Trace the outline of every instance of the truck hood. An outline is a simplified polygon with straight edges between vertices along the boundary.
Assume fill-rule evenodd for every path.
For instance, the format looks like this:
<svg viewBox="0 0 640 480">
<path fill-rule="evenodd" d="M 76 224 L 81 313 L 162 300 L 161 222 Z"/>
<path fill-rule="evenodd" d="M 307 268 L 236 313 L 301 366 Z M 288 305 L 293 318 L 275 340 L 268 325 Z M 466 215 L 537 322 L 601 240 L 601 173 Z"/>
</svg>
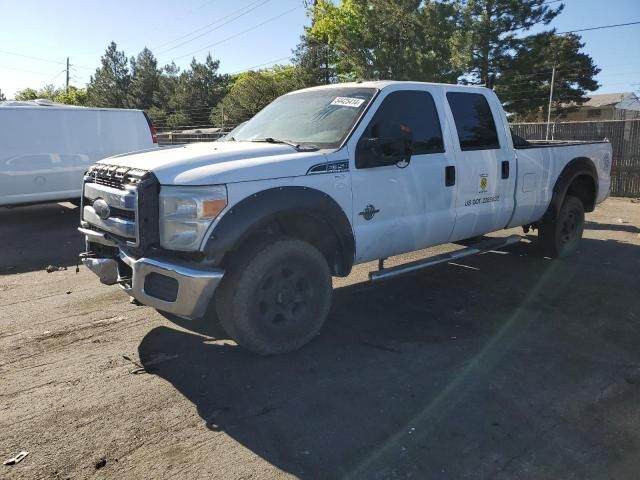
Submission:
<svg viewBox="0 0 640 480">
<path fill-rule="evenodd" d="M 115 156 L 103 159 L 100 163 L 152 171 L 161 183 L 167 185 L 206 185 L 228 183 L 305 175 L 311 166 L 325 162 L 325 155 L 320 152 L 299 152 L 289 145 L 248 142 L 209 142 L 167 147 Z"/>
</svg>

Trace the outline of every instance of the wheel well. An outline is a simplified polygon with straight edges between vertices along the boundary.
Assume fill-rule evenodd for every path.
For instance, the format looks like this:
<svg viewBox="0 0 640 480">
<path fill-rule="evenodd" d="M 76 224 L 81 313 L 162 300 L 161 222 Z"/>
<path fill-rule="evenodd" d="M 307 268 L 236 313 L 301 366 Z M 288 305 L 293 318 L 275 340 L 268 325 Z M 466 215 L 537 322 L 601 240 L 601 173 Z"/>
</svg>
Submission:
<svg viewBox="0 0 640 480">
<path fill-rule="evenodd" d="M 566 195 L 570 195 L 580 199 L 584 207 L 585 212 L 591 212 L 595 209 L 596 195 L 596 187 L 593 178 L 589 175 L 584 174 L 575 177 L 569 186 Z"/>
<path fill-rule="evenodd" d="M 355 241 L 351 224 L 342 207 L 331 197 L 323 192 L 308 187 L 278 187 L 258 192 L 246 197 L 224 213 L 207 240 L 204 249 L 207 263 L 216 267 L 228 262 L 230 254 L 242 255 L 242 249 L 246 247 L 246 240 L 265 235 L 285 235 L 305 241 L 316 247 L 325 257 L 333 275 L 344 276 L 349 274 L 355 258 Z"/>
<path fill-rule="evenodd" d="M 594 210 L 597 196 L 597 171 L 593 163 L 589 158 L 583 157 L 578 157 L 570 161 L 564 168 L 560 174 L 553 189 L 553 194 L 548 208 L 541 220 L 535 223 L 554 221 L 567 195 L 571 195 L 580 199 L 583 204 L 585 212 L 590 212 Z"/>
<path fill-rule="evenodd" d="M 319 215 L 306 211 L 295 211 L 293 212 L 284 212 L 248 232 L 237 246 L 224 257 L 228 258 L 245 250 L 247 244 L 262 240 L 266 236 L 282 236 L 294 238 L 307 242 L 319 250 L 325 258 L 333 276 L 347 276 L 350 272 L 353 264 L 353 260 L 342 246 L 339 236 L 327 221 Z"/>
</svg>

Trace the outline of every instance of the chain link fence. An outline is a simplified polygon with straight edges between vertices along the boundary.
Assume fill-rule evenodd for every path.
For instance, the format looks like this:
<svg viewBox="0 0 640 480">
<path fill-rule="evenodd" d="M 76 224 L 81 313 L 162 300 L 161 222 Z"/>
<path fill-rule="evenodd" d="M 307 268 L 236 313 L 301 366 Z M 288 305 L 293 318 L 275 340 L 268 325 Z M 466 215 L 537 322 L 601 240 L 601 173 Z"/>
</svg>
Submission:
<svg viewBox="0 0 640 480">
<path fill-rule="evenodd" d="M 158 132 L 157 134 L 159 146 L 164 146 L 189 143 L 216 141 L 231 131 L 233 127 L 226 127 L 224 128 L 214 127 L 208 128 L 200 128 L 184 130 Z"/>
</svg>

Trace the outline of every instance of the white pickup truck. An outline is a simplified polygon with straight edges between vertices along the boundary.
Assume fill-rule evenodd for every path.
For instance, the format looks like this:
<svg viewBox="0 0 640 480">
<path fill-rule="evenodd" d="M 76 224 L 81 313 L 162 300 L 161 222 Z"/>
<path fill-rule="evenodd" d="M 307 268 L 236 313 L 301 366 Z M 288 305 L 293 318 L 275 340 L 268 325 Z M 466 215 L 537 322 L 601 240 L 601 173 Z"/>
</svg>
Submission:
<svg viewBox="0 0 640 480">
<path fill-rule="evenodd" d="M 86 237 L 86 252 L 81 255 L 83 262 L 107 284 L 118 284 L 141 303 L 191 320 L 214 313 L 208 306 L 214 300 L 219 322 L 237 343 L 258 354 L 276 354 L 300 348 L 318 332 L 330 309 L 333 276 L 348 276 L 353 265 L 378 259 L 380 268 L 369 275 L 375 281 L 518 241 L 519 235 L 496 240 L 478 240 L 483 234 L 517 226 L 537 229 L 543 253 L 554 258 L 574 251 L 583 233 L 584 215 L 608 196 L 612 153 L 609 142 L 529 142 L 512 136 L 500 102 L 492 90 L 476 87 L 409 82 L 381 81 L 324 86 L 292 92 L 275 100 L 224 142 L 195 144 L 106 158 L 89 169 L 84 178 L 81 231 Z M 387 257 L 450 242 L 463 242 L 468 248 L 390 268 L 383 268 Z"/>
</svg>

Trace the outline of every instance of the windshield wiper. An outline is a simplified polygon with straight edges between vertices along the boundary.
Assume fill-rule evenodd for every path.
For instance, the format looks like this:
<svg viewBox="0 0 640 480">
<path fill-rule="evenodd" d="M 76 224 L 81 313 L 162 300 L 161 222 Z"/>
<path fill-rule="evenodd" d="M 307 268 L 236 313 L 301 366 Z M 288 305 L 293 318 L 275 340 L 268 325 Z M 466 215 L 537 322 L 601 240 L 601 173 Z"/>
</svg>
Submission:
<svg viewBox="0 0 640 480">
<path fill-rule="evenodd" d="M 285 144 L 290 146 L 294 148 L 299 151 L 312 151 L 319 150 L 319 147 L 313 145 L 303 146 L 294 142 L 287 140 L 282 139 L 278 139 L 271 137 L 267 137 L 262 139 L 252 139 L 251 142 L 257 142 L 277 144 Z"/>
</svg>

